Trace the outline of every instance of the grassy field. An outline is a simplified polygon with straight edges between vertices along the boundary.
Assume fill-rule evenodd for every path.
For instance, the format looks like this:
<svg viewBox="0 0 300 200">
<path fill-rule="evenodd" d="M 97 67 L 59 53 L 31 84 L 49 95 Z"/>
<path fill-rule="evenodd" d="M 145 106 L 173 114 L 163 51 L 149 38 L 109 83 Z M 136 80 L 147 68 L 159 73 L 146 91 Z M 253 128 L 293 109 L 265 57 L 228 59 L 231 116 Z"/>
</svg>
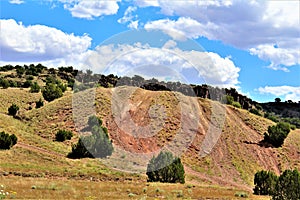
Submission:
<svg viewBox="0 0 300 200">
<path fill-rule="evenodd" d="M 266 200 L 270 199 L 269 197 L 257 196 L 250 194 L 241 190 L 216 186 L 212 186 L 192 184 L 172 184 L 152 183 L 148 183 L 144 181 L 124 181 L 118 182 L 114 181 L 98 182 L 83 180 L 51 179 L 39 178 L 0 177 L 0 186 L 2 183 L 5 192 L 9 192 L 7 198 L 22 199 L 97 199 L 101 200 L 106 199 L 221 199 L 255 199 Z M 247 198 L 237 197 L 242 195 L 247 195 Z"/>
</svg>

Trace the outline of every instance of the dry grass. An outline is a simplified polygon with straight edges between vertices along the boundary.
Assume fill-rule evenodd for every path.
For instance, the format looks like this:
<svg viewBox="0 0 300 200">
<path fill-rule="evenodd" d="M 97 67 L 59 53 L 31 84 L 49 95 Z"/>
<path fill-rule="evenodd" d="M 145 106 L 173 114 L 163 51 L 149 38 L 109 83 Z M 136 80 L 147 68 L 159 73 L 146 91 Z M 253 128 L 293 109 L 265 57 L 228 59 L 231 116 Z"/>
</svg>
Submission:
<svg viewBox="0 0 300 200">
<path fill-rule="evenodd" d="M 235 194 L 240 192 L 247 193 L 250 197 L 246 199 L 258 199 L 265 200 L 270 199 L 267 197 L 255 196 L 246 192 L 230 188 L 226 188 L 215 186 L 208 186 L 188 184 L 173 184 L 149 183 L 142 181 L 135 182 L 130 181 L 120 182 L 97 182 L 80 180 L 78 181 L 62 179 L 29 178 L 8 177 L 0 177 L 0 184 L 5 185 L 5 191 L 9 191 L 16 199 L 97 199 L 101 200 L 106 199 L 244 199 L 235 197 Z"/>
</svg>

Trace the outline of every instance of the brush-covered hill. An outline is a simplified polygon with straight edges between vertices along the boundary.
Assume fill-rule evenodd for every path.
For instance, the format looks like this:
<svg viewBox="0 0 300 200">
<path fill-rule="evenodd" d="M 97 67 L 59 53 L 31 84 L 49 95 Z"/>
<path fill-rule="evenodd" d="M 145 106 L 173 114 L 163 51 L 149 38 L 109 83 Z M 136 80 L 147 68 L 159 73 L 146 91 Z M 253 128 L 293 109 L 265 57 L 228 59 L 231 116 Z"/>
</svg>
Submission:
<svg viewBox="0 0 300 200">
<path fill-rule="evenodd" d="M 196 181 L 203 181 L 215 184 L 241 186 L 251 188 L 253 184 L 253 176 L 255 172 L 262 169 L 274 171 L 278 174 L 285 169 L 295 168 L 300 169 L 299 159 L 300 155 L 300 133 L 299 129 L 291 131 L 282 148 L 267 148 L 259 144 L 268 128 L 274 122 L 250 113 L 248 111 L 221 104 L 212 100 L 193 97 L 182 96 L 183 100 L 196 102 L 199 107 L 199 127 L 191 127 L 195 134 L 192 142 L 182 156 L 187 173 Z M 9 89 L 1 89 L 1 106 L 0 131 L 16 134 L 19 140 L 17 145 L 8 151 L 0 151 L 2 173 L 4 172 L 33 174 L 37 176 L 48 175 L 67 176 L 75 176 L 81 173 L 88 176 L 99 172 L 98 162 L 92 159 L 72 160 L 65 157 L 71 149 L 71 143 L 75 143 L 78 138 L 77 131 L 73 118 L 72 105 L 72 92 L 67 92 L 63 97 L 46 104 L 38 109 L 25 110 L 32 101 L 41 98 L 41 93 L 33 94 L 24 89 L 7 88 Z M 167 115 L 161 122 L 165 125 L 154 136 L 147 138 L 133 137 L 131 133 L 125 131 L 117 125 L 112 114 L 112 94 L 114 89 L 96 88 L 95 107 L 96 113 L 103 121 L 109 130 L 109 134 L 115 146 L 121 146 L 125 151 L 142 153 L 156 151 L 161 148 L 175 137 L 182 123 L 177 98 L 172 92 L 163 91 L 159 92 L 150 91 L 137 88 L 131 98 L 131 105 L 128 110 L 134 122 L 141 125 L 149 123 L 150 118 L 147 112 L 153 102 L 165 106 Z M 201 146 L 210 126 L 212 113 L 212 108 L 215 104 L 225 110 L 225 117 L 221 135 L 209 154 L 204 157 L 200 156 Z M 54 141 L 56 132 L 60 129 L 72 130 L 76 134 L 72 140 L 61 143 Z M 7 115 L 6 106 L 15 101 L 20 107 L 20 120 Z M 103 165 L 104 175 L 108 172 L 117 173 Z M 185 138 L 181 138 L 180 142 L 184 142 Z M 124 90 L 133 89 L 124 87 Z"/>
<path fill-rule="evenodd" d="M 35 109 L 35 102 L 43 98 L 42 92 L 31 93 L 29 88 L 0 88 L 0 131 L 18 136 L 18 143 L 9 150 L 0 150 L 0 174 L 3 176 L 44 177 L 48 179 L 74 179 L 100 181 L 126 181 L 147 182 L 145 174 L 132 173 L 131 168 L 140 171 L 145 170 L 146 160 L 139 157 L 135 158 L 134 155 L 150 154 L 167 146 L 181 157 L 186 171 L 186 182 L 190 184 L 213 185 L 238 188 L 251 192 L 253 187 L 253 176 L 259 170 L 270 170 L 278 174 L 287 169 L 300 169 L 300 129 L 295 129 L 290 132 L 282 147 L 278 148 L 265 147 L 261 142 L 268 127 L 275 124 L 274 122 L 243 109 L 238 108 L 205 98 L 186 96 L 178 92 L 164 91 L 151 91 L 136 87 L 122 86 L 114 88 L 97 87 L 74 93 L 69 87 L 62 97 L 50 102 L 44 101 L 44 106 Z M 76 143 L 88 117 L 92 112 L 103 120 L 103 125 L 107 127 L 109 135 L 113 142 L 115 150 L 110 159 L 100 161 L 96 159 L 70 159 L 66 156 L 71 150 L 71 146 Z M 61 129 L 73 131 L 74 136 L 70 141 L 60 142 L 55 141 L 55 133 Z M 13 102 L 21 108 L 16 117 L 9 116 L 7 110 Z M 34 78 L 42 85 L 48 73 Z M 14 80 L 19 80 L 14 75 Z"/>
</svg>

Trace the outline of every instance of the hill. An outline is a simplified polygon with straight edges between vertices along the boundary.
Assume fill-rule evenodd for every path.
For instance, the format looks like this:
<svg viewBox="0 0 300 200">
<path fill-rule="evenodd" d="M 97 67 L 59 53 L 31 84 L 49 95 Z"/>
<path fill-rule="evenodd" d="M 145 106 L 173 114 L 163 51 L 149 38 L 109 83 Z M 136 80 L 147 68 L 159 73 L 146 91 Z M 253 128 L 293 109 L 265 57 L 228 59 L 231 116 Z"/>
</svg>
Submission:
<svg viewBox="0 0 300 200">
<path fill-rule="evenodd" d="M 258 199 L 265 198 L 252 195 L 253 181 L 254 174 L 260 169 L 271 170 L 278 174 L 286 169 L 300 168 L 300 129 L 292 130 L 282 148 L 275 148 L 265 147 L 260 143 L 267 128 L 275 123 L 248 111 L 205 98 L 186 96 L 178 92 L 162 91 L 152 91 L 135 87 L 121 86 L 116 88 L 108 88 L 98 87 L 73 93 L 69 88 L 62 97 L 50 102 L 45 102 L 43 107 L 36 109 L 33 104 L 42 97 L 42 93 L 30 93 L 28 89 L 12 88 L 0 89 L 0 130 L 17 136 L 19 140 L 16 146 L 9 150 L 0 150 L 0 183 L 6 185 L 7 189 L 17 192 L 17 197 L 30 198 L 51 198 L 55 197 L 74 198 L 129 198 L 131 193 L 138 199 L 146 196 L 151 198 L 174 197 L 182 195 L 187 198 L 235 198 L 235 194 L 242 191 L 250 195 L 252 199 Z M 116 149 L 110 159 L 97 160 L 93 159 L 69 159 L 65 156 L 71 151 L 71 145 L 77 141 L 80 133 L 83 129 L 89 115 L 94 112 L 102 119 L 106 127 Z M 186 185 L 158 184 L 152 184 L 146 183 L 146 176 L 137 172 L 145 170 L 146 160 L 139 155 L 147 155 L 168 145 L 181 157 L 186 171 Z M 61 129 L 72 130 L 75 135 L 71 141 L 59 142 L 54 141 L 56 132 Z M 17 118 L 7 115 L 7 109 L 11 103 L 17 103 L 20 108 Z M 45 77 L 41 76 L 36 79 L 42 83 Z M 135 133 L 136 127 L 144 132 Z M 96 189 L 104 192 L 92 192 Z M 37 189 L 31 189 L 34 185 Z"/>
</svg>

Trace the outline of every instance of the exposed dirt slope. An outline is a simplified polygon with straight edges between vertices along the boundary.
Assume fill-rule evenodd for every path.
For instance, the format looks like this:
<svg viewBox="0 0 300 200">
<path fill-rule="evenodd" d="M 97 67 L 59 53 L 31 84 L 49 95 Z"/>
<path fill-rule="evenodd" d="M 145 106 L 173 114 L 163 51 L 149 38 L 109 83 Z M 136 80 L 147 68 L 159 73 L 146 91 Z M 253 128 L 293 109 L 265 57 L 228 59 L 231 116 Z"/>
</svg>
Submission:
<svg viewBox="0 0 300 200">
<path fill-rule="evenodd" d="M 46 157 L 51 156 L 59 157 L 57 163 L 64 165 L 64 169 L 69 165 L 74 167 L 74 162 L 67 160 L 63 157 L 71 148 L 71 143 L 75 143 L 78 138 L 78 132 L 83 129 L 89 115 L 94 112 L 103 120 L 103 124 L 108 127 L 109 133 L 115 146 L 126 152 L 141 154 L 148 154 L 166 147 L 174 151 L 178 156 L 182 153 L 181 157 L 185 165 L 187 174 L 190 181 L 200 181 L 229 186 L 239 186 L 250 190 L 253 184 L 253 176 L 258 169 L 272 170 L 278 174 L 288 168 L 300 168 L 300 131 L 296 130 L 291 132 L 283 147 L 278 149 L 262 147 L 259 143 L 263 138 L 263 134 L 273 122 L 252 114 L 245 110 L 238 109 L 205 99 L 184 96 L 177 93 L 148 91 L 141 89 L 125 87 L 111 89 L 97 88 L 92 101 L 88 98 L 89 91 L 83 92 L 79 99 L 72 100 L 72 95 L 67 93 L 64 97 L 47 104 L 39 109 L 35 109 L 22 113 L 21 119 L 9 122 L 23 128 L 21 134 L 15 129 L 6 127 L 5 120 L 1 121 L 0 129 L 9 132 L 14 131 L 21 140 L 16 148 L 38 153 L 39 157 L 35 157 L 35 163 L 42 156 Z M 72 140 L 60 144 L 53 142 L 55 132 L 60 129 L 74 130 L 76 136 Z M 127 158 L 122 154 L 116 153 L 115 158 L 121 160 L 126 164 Z M 80 123 L 74 123 L 73 118 L 82 117 Z M 49 144 L 39 144 L 39 139 L 43 142 L 49 141 Z M 74 115 L 74 104 L 79 111 Z M 31 139 L 30 134 L 35 134 Z M 79 166 L 84 168 L 84 163 Z M 138 163 L 133 163 L 138 167 Z M 39 99 L 38 95 L 34 98 Z"/>
</svg>

